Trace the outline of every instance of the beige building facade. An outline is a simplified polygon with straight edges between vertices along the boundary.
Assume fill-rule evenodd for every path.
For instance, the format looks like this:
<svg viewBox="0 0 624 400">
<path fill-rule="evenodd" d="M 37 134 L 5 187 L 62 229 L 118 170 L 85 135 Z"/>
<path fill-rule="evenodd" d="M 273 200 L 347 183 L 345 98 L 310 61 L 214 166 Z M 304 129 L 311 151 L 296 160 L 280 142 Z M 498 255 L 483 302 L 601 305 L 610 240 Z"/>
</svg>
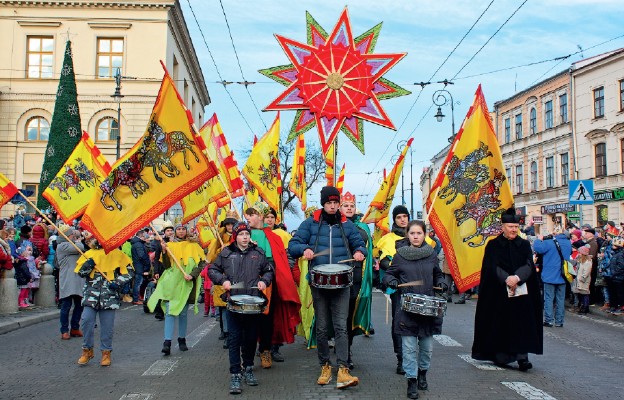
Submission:
<svg viewBox="0 0 624 400">
<path fill-rule="evenodd" d="M 578 179 L 591 179 L 594 184 L 594 204 L 581 206 L 583 223 L 601 227 L 609 221 L 624 222 L 624 49 L 619 49 L 574 63 L 571 68 L 572 90 L 574 100 L 573 121 L 577 150 Z"/>
<path fill-rule="evenodd" d="M 56 92 L 67 39 L 71 40 L 82 129 L 88 132 L 110 163 L 116 160 L 116 138 L 120 131 L 120 150 L 122 155 L 133 146 L 144 133 L 163 77 L 162 61 L 168 70 L 198 127 L 204 123 L 204 109 L 211 101 L 192 41 L 178 0 L 153 0 L 149 1 L 3 1 L 0 8 L 0 65 L 0 171 L 21 188 L 37 191 L 55 103 Z M 116 87 L 115 77 L 118 67 L 122 75 L 121 100 L 113 97 Z M 8 204 L 0 212 L 2 216 L 12 215 L 16 209 Z M 118 107 L 120 111 L 120 130 L 118 128 Z"/>
</svg>

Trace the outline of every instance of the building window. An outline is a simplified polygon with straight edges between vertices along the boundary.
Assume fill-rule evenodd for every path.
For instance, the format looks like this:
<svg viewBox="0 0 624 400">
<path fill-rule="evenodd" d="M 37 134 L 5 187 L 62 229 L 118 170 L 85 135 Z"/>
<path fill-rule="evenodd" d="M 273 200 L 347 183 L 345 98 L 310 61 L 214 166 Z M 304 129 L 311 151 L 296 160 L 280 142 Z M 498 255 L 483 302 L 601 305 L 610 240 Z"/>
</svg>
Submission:
<svg viewBox="0 0 624 400">
<path fill-rule="evenodd" d="M 554 184 L 555 179 L 554 170 L 554 157 L 547 157 L 546 160 L 546 187 L 549 188 L 553 188 L 555 183 Z"/>
<path fill-rule="evenodd" d="M 111 117 L 107 117 L 99 120 L 96 129 L 96 142 L 109 141 L 117 140 L 116 139 L 119 133 L 119 129 L 118 124 L 116 119 Z"/>
<path fill-rule="evenodd" d="M 512 174 L 511 168 L 506 168 L 505 172 L 510 188 L 512 187 L 512 177 L 511 172 Z"/>
<path fill-rule="evenodd" d="M 601 88 L 594 89 L 593 93 L 594 95 L 594 118 L 599 118 L 604 117 L 604 87 L 599 87 Z"/>
<path fill-rule="evenodd" d="M 553 126 L 553 107 L 552 100 L 550 100 L 545 103 L 545 129 L 551 129 Z"/>
<path fill-rule="evenodd" d="M 621 150 L 620 148 L 621 156 L 621 172 L 624 173 L 624 139 L 621 139 L 620 144 Z"/>
<path fill-rule="evenodd" d="M 509 143 L 510 141 L 510 120 L 511 119 L 507 118 L 504 120 L 505 128 L 505 143 Z"/>
<path fill-rule="evenodd" d="M 25 190 L 33 193 L 32 195 L 27 198 L 33 203 L 36 204 L 38 195 L 38 184 L 30 183 L 24 183 L 22 186 Z M 28 214 L 32 214 L 36 212 L 36 210 L 28 203 L 24 205 L 26 206 L 25 212 Z"/>
<path fill-rule="evenodd" d="M 538 177 L 537 162 L 533 161 L 530 166 L 530 173 L 531 187 L 531 191 L 537 191 L 538 189 Z"/>
<path fill-rule="evenodd" d="M 516 168 L 515 175 L 516 193 L 519 194 L 523 193 L 523 165 L 517 165 Z"/>
<path fill-rule="evenodd" d="M 568 184 L 569 176 L 569 158 L 568 153 L 565 153 L 561 154 L 561 186 L 564 186 Z"/>
<path fill-rule="evenodd" d="M 606 164 L 606 143 L 598 143 L 595 147 L 595 177 L 602 177 L 607 175 Z"/>
<path fill-rule="evenodd" d="M 34 117 L 29 119 L 26 126 L 26 140 L 31 141 L 47 141 L 49 138 L 50 126 L 48 122 L 45 118 L 41 117 Z"/>
<path fill-rule="evenodd" d="M 54 38 L 51 36 L 29 36 L 27 39 L 27 65 L 26 69 L 27 73 L 27 78 L 53 78 L 53 62 Z"/>
<path fill-rule="evenodd" d="M 597 207 L 596 205 L 597 222 L 598 226 L 603 226 L 607 224 L 608 222 L 608 206 L 606 205 L 598 205 Z"/>
<path fill-rule="evenodd" d="M 516 140 L 522 139 L 522 114 L 517 114 L 515 117 L 515 130 Z"/>
<path fill-rule="evenodd" d="M 559 96 L 560 113 L 561 123 L 567 123 L 568 121 L 567 99 L 567 94 L 563 94 Z"/>
<path fill-rule="evenodd" d="M 620 111 L 624 111 L 624 79 L 619 81 L 620 102 Z"/>
<path fill-rule="evenodd" d="M 122 69 L 124 46 L 124 40 L 121 38 L 97 38 L 97 74 L 98 78 L 113 78 L 115 75 L 118 68 Z"/>
<path fill-rule="evenodd" d="M 536 113 L 536 108 L 531 108 L 530 115 L 530 134 L 535 134 L 536 132 L 536 118 L 537 120 Z"/>
</svg>

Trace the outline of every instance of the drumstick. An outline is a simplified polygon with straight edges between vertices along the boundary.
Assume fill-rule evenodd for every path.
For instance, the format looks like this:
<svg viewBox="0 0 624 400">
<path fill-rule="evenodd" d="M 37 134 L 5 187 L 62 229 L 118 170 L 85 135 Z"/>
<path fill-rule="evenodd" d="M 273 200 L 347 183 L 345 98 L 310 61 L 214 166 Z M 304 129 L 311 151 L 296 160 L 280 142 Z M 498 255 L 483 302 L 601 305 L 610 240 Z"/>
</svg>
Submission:
<svg viewBox="0 0 624 400">
<path fill-rule="evenodd" d="M 390 296 L 384 295 L 386 298 L 386 307 L 385 320 L 386 326 L 388 323 L 388 317 L 389 309 L 389 305 L 390 299 L 389 301 L 389 297 Z"/>
<path fill-rule="evenodd" d="M 352 259 L 347 259 L 336 262 L 338 263 L 344 263 L 353 261 L 357 261 L 355 259 L 351 258 Z"/>
<path fill-rule="evenodd" d="M 314 258 L 318 256 L 322 256 L 330 254 L 330 250 L 328 247 L 327 249 L 319 251 L 319 252 L 314 254 L 312 258 Z"/>
<path fill-rule="evenodd" d="M 396 287 L 416 286 L 422 286 L 423 284 L 423 280 L 414 280 L 416 281 L 412 281 L 400 284 Z"/>
</svg>

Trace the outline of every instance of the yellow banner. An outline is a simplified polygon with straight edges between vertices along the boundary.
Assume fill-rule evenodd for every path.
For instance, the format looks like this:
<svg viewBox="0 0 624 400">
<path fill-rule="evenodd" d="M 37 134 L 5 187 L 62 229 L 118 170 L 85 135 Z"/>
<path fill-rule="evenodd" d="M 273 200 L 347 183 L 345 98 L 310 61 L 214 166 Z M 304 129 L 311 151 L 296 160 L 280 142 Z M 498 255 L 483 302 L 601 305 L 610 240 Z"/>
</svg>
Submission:
<svg viewBox="0 0 624 400">
<path fill-rule="evenodd" d="M 71 225 L 73 221 L 84 213 L 97 188 L 111 171 L 111 167 L 89 136 L 87 132 L 83 132 L 82 138 L 58 173 L 52 180 L 42 195 L 56 210 L 65 223 Z"/>
<path fill-rule="evenodd" d="M 291 179 L 289 185 L 289 190 L 300 200 L 302 212 L 307 208 L 307 193 L 305 163 L 306 148 L 305 147 L 304 135 L 300 134 L 297 140 L 293 161 Z"/>
<path fill-rule="evenodd" d="M 165 75 L 145 133 L 130 151 L 116 162 L 111 172 L 99 187 L 87 208 L 82 220 L 82 225 L 94 234 L 107 252 L 120 246 L 124 241 L 209 179 L 218 173 L 203 153 L 205 146 L 201 137 L 195 132 L 191 115 L 184 105 L 169 74 L 165 70 Z"/>
<path fill-rule="evenodd" d="M 502 226 L 500 220 L 501 214 L 507 209 L 513 206 L 514 202 L 510 187 L 504 172 L 504 167 L 498 143 L 480 85 L 476 91 L 474 101 L 459 132 L 456 136 L 450 150 L 432 187 L 427 204 L 430 222 L 443 245 L 448 264 L 459 291 L 464 291 L 479 284 L 481 263 L 487 241 L 501 233 Z"/>
</svg>

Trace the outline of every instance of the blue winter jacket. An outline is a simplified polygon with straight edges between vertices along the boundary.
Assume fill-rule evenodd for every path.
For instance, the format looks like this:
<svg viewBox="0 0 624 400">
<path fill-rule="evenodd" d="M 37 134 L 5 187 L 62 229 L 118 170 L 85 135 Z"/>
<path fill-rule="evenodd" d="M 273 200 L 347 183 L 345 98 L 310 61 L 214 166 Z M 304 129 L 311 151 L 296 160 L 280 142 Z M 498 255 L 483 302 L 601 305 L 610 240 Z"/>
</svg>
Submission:
<svg viewBox="0 0 624 400">
<path fill-rule="evenodd" d="M 366 257 L 367 253 L 366 246 L 355 224 L 348 220 L 338 213 L 337 216 L 342 223 L 342 230 L 347 241 L 350 249 L 348 250 L 339 225 L 337 224 L 329 225 L 325 219 L 321 217 L 323 210 L 317 210 L 314 215 L 303 221 L 290 241 L 288 245 L 288 253 L 294 258 L 301 257 L 306 249 L 311 249 L 316 253 L 332 248 L 329 254 L 316 257 L 310 262 L 310 266 L 325 264 L 334 264 L 339 261 L 351 258 L 356 251 L 361 251 Z M 319 238 L 317 243 L 317 234 Z"/>
<path fill-rule="evenodd" d="M 562 275 L 562 262 L 553 239 L 541 240 L 537 239 L 533 243 L 533 248 L 536 253 L 543 255 L 543 262 L 541 274 L 542 282 L 550 284 L 564 284 L 565 281 Z M 565 234 L 559 234 L 555 236 L 561 248 L 562 255 L 565 260 L 570 260 L 570 256 L 572 251 L 572 246 L 570 241 Z"/>
</svg>

